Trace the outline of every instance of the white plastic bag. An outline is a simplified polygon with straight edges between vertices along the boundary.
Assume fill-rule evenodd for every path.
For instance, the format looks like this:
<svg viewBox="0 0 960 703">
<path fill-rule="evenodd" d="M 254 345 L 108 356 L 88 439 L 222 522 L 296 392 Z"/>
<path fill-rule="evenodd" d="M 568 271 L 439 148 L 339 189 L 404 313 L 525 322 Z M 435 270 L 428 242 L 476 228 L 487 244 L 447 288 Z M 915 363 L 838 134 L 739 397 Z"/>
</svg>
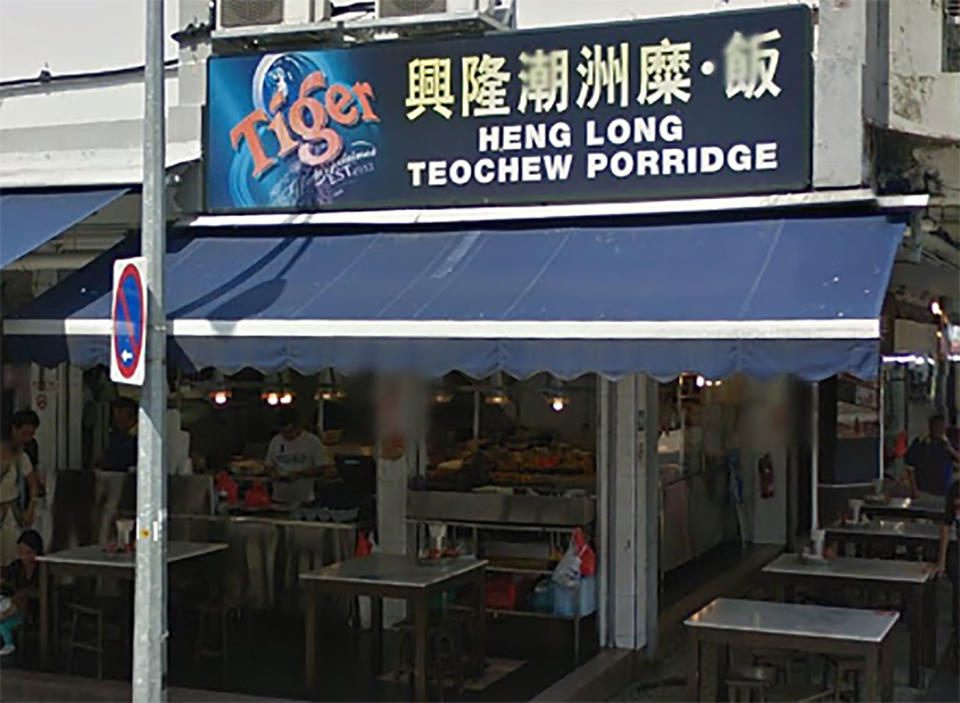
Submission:
<svg viewBox="0 0 960 703">
<path fill-rule="evenodd" d="M 581 576 L 581 559 L 577 552 L 575 546 L 571 540 L 571 543 L 555 569 L 552 576 L 553 581 L 559 585 L 568 588 L 573 588 L 579 583 Z"/>
</svg>

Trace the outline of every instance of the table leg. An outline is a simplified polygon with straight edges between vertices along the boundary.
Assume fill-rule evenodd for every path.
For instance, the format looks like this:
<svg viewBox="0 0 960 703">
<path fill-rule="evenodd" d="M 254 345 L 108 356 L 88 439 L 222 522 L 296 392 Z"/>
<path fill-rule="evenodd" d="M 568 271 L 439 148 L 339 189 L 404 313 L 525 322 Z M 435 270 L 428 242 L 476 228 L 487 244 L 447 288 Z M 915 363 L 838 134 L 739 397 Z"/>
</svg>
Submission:
<svg viewBox="0 0 960 703">
<path fill-rule="evenodd" d="M 880 701 L 879 670 L 879 663 L 880 645 L 869 646 L 866 652 L 865 660 L 864 685 L 864 700 L 869 701 Z"/>
<path fill-rule="evenodd" d="M 880 663 L 882 673 L 881 690 L 881 700 L 886 701 L 894 701 L 894 683 L 895 661 L 893 654 L 893 646 L 892 637 L 887 637 L 881 648 Z"/>
<path fill-rule="evenodd" d="M 474 602 L 476 623 L 475 664 L 477 677 L 482 676 L 485 669 L 486 649 L 486 623 L 485 588 L 485 569 L 479 569 L 477 575 L 474 586 Z"/>
<path fill-rule="evenodd" d="M 307 585 L 307 598 L 305 618 L 305 671 L 306 687 L 308 694 L 312 694 L 316 689 L 316 668 L 317 660 L 316 643 L 317 589 L 309 585 Z"/>
<path fill-rule="evenodd" d="M 922 587 L 915 587 L 910 589 L 906 605 L 909 613 L 910 649 L 909 674 L 910 686 L 914 688 L 922 687 L 922 676 L 921 665 L 923 657 L 924 637 L 924 621 L 923 604 L 924 600 Z"/>
<path fill-rule="evenodd" d="M 935 578 L 930 580 L 923 588 L 924 657 L 924 663 L 930 667 L 935 667 L 937 663 L 937 657 L 936 596 L 937 591 Z"/>
<path fill-rule="evenodd" d="M 371 597 L 371 631 L 373 643 L 372 662 L 373 672 L 375 677 L 381 675 L 383 668 L 383 599 L 378 597 Z"/>
<path fill-rule="evenodd" d="M 729 677 L 731 653 L 731 646 L 723 644 L 718 644 L 716 655 L 716 673 L 716 684 L 717 688 L 715 698 L 718 701 L 729 701 L 727 688 L 725 683 Z"/>
<path fill-rule="evenodd" d="M 688 647 L 688 656 L 687 689 L 686 700 L 691 701 L 700 701 L 701 654 L 701 643 L 699 637 L 690 632 Z"/>
<path fill-rule="evenodd" d="M 428 608 L 428 598 L 424 595 L 419 595 L 414 599 L 416 636 L 415 653 L 415 700 L 422 701 L 427 700 L 427 663 L 429 615 Z"/>
<path fill-rule="evenodd" d="M 39 576 L 40 622 L 40 649 L 41 661 L 44 668 L 49 668 L 50 664 L 50 627 L 51 629 L 49 606 L 50 589 L 49 578 L 50 577 L 48 564 L 44 562 L 40 562 Z"/>
</svg>

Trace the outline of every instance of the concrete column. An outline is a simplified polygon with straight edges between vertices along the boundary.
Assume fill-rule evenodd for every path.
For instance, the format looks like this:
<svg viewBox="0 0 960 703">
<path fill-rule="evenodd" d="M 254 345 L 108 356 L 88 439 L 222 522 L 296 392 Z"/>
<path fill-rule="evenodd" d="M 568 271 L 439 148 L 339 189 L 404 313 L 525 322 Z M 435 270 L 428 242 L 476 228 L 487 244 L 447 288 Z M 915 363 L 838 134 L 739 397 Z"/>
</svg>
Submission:
<svg viewBox="0 0 960 703">
<path fill-rule="evenodd" d="M 73 365 L 67 365 L 66 373 L 67 401 L 66 421 L 68 434 L 67 439 L 67 445 L 68 451 L 66 468 L 77 470 L 89 468 L 83 466 L 82 438 L 83 434 L 83 411 L 84 407 L 83 384 L 83 370 Z"/>
<path fill-rule="evenodd" d="M 385 376 L 377 379 L 378 434 L 377 489 L 377 534 L 380 551 L 405 555 L 415 548 L 413 532 L 406 523 L 407 484 L 410 478 L 417 475 L 422 469 L 420 465 L 423 443 L 426 411 L 424 383 L 416 378 Z M 384 622 L 387 627 L 405 616 L 405 603 L 401 601 L 386 601 L 384 605 Z"/>
<path fill-rule="evenodd" d="M 655 648 L 658 606 L 659 478 L 656 457 L 656 436 L 657 420 L 656 383 L 644 376 L 629 376 L 617 382 L 601 381 L 600 398 L 601 416 L 598 458 L 600 479 L 598 501 L 601 541 L 602 599 L 602 645 L 626 649 Z"/>
<path fill-rule="evenodd" d="M 865 73 L 867 34 L 867 0 L 832 0 L 820 3 L 818 33 L 816 37 L 813 104 L 814 108 L 813 183 L 814 188 L 839 188 L 859 186 L 869 171 L 863 110 L 865 95 Z"/>
</svg>

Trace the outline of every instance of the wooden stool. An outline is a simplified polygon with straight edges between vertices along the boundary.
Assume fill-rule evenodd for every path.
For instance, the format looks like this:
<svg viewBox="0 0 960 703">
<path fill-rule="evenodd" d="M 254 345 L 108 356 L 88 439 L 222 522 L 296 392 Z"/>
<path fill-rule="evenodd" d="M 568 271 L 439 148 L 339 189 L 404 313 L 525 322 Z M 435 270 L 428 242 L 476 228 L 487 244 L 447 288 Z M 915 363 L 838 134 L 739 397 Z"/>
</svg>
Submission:
<svg viewBox="0 0 960 703">
<path fill-rule="evenodd" d="M 777 680 L 777 671 L 771 666 L 742 666 L 732 668 L 724 681 L 729 701 L 740 703 L 749 703 L 753 701 L 760 703 L 766 703 L 769 699 L 769 695 Z"/>
<path fill-rule="evenodd" d="M 239 603 L 225 600 L 217 602 L 210 602 L 199 605 L 196 609 L 199 615 L 195 660 L 198 665 L 203 658 L 215 658 L 221 660 L 221 676 L 222 682 L 226 683 L 229 674 L 228 645 L 229 640 L 228 633 L 230 618 L 241 615 L 241 607 Z"/>
<path fill-rule="evenodd" d="M 428 679 L 436 685 L 438 700 L 443 700 L 444 682 L 448 675 L 453 679 L 458 693 L 462 692 L 464 683 L 463 670 L 463 658 L 460 642 L 459 629 L 445 614 L 428 625 L 427 643 Z M 401 639 L 398 665 L 395 674 L 395 680 L 398 686 L 402 677 L 407 675 L 409 683 L 413 684 L 415 672 L 416 627 L 412 621 L 405 620 L 396 624 L 393 629 L 399 633 Z"/>
<path fill-rule="evenodd" d="M 865 663 L 863 659 L 851 657 L 826 657 L 826 664 L 827 672 L 832 671 L 835 695 L 835 700 L 839 701 L 847 699 L 855 701 L 860 700 L 861 687 L 863 675 L 865 670 Z M 824 679 L 829 678 L 826 672 Z"/>
<path fill-rule="evenodd" d="M 75 602 L 70 602 L 67 607 L 72 614 L 71 623 L 71 633 L 67 656 L 66 673 L 71 675 L 74 652 L 78 650 L 92 652 L 96 655 L 97 667 L 97 678 L 102 681 L 103 675 L 104 614 L 102 607 L 97 607 Z M 85 638 L 81 639 L 81 630 L 89 624 L 91 632 Z"/>
</svg>

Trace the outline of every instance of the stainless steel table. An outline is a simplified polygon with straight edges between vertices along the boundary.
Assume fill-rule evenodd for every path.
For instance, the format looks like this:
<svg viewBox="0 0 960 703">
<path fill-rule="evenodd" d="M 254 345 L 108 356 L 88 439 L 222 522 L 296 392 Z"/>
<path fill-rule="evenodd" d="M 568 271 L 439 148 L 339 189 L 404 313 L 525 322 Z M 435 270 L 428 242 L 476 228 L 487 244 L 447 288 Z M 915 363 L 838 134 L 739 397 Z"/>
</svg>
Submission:
<svg viewBox="0 0 960 703">
<path fill-rule="evenodd" d="M 370 597 L 372 603 L 375 674 L 379 673 L 382 654 L 382 598 L 404 599 L 412 603 L 416 633 L 415 666 L 415 696 L 417 700 L 427 700 L 427 663 L 428 611 L 431 597 L 467 585 L 472 585 L 478 628 L 477 657 L 482 660 L 485 644 L 485 614 L 484 593 L 486 561 L 471 557 L 461 557 L 449 562 L 425 566 L 409 556 L 390 554 L 374 554 L 349 560 L 300 574 L 301 582 L 308 592 L 308 602 L 305 620 L 305 673 L 307 690 L 312 693 L 316 688 L 317 639 L 316 624 L 319 594 L 323 593 Z"/>
<path fill-rule="evenodd" d="M 929 548 L 935 548 L 940 542 L 940 524 L 892 520 L 874 520 L 869 522 L 854 524 L 839 524 L 825 528 L 827 541 L 838 542 L 842 548 L 845 543 L 852 543 L 858 546 L 870 546 L 892 548 L 899 546 Z M 955 531 L 951 539 L 956 540 Z"/>
<path fill-rule="evenodd" d="M 702 670 L 702 644 L 709 643 L 719 645 L 722 653 L 718 670 L 718 685 L 723 686 L 730 647 L 775 649 L 860 657 L 865 659 L 865 701 L 891 700 L 893 691 L 893 665 L 890 634 L 899 617 L 897 613 L 749 600 L 718 598 L 684 621 L 690 637 L 687 700 L 700 701 Z"/>
<path fill-rule="evenodd" d="M 763 578 L 777 588 L 779 600 L 792 599 L 790 592 L 796 587 L 830 584 L 893 590 L 900 594 L 907 607 L 906 613 L 911 634 L 910 667 L 910 685 L 916 687 L 921 685 L 921 664 L 935 665 L 935 635 L 934 613 L 935 605 L 935 580 L 925 563 L 913 561 L 837 557 L 825 563 L 811 563 L 802 561 L 797 554 L 783 554 L 762 569 Z"/>
<path fill-rule="evenodd" d="M 861 508 L 861 513 L 870 517 L 883 518 L 891 518 L 905 520 L 931 520 L 936 521 L 942 518 L 944 511 L 944 504 L 942 500 L 936 501 L 906 498 L 891 498 L 883 500 L 878 500 L 868 497 L 863 499 L 863 504 Z"/>
<path fill-rule="evenodd" d="M 77 576 L 95 576 L 130 581 L 135 580 L 135 554 L 123 552 L 113 553 L 105 551 L 99 544 L 54 552 L 37 558 L 40 568 L 39 575 L 40 597 L 40 644 L 41 662 L 49 666 L 51 624 L 50 613 L 50 597 L 54 590 L 54 580 L 58 574 L 69 574 Z M 167 567 L 193 566 L 197 560 L 224 552 L 228 545 L 221 543 L 201 543 L 170 541 L 167 545 Z"/>
</svg>

